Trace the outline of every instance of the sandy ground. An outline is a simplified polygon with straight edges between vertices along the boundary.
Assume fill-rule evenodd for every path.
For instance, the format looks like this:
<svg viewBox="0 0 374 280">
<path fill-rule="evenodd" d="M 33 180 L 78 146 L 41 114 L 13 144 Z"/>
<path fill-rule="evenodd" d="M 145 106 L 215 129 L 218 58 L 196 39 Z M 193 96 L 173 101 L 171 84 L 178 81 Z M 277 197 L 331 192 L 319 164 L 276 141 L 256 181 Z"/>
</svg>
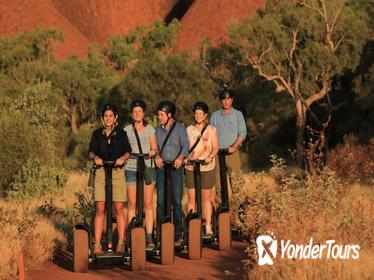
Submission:
<svg viewBox="0 0 374 280">
<path fill-rule="evenodd" d="M 109 279 L 113 280 L 120 279 L 206 279 L 238 279 L 242 278 L 241 270 L 242 266 L 241 260 L 245 257 L 245 243 L 234 240 L 232 250 L 228 251 L 219 251 L 213 246 L 203 248 L 203 258 L 200 260 L 189 260 L 185 254 L 177 253 L 174 265 L 160 265 L 158 259 L 147 260 L 146 271 L 140 272 L 133 272 L 129 270 L 129 265 L 100 267 L 91 267 L 88 273 L 76 273 L 72 272 L 72 256 L 70 252 L 62 252 L 55 263 L 48 263 L 40 270 L 28 271 L 26 274 L 26 280 L 46 280 L 50 279 L 57 280 L 69 279 L 74 280 L 81 280 L 90 279 L 94 280 L 103 279 Z"/>
</svg>

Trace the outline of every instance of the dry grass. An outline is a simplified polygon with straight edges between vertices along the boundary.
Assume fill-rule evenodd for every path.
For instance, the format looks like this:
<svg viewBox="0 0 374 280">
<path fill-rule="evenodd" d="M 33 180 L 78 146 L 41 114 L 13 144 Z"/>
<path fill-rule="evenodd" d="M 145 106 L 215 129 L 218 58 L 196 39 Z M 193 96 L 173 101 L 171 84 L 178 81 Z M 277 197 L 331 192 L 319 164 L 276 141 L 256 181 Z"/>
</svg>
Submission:
<svg viewBox="0 0 374 280">
<path fill-rule="evenodd" d="M 288 174 L 284 165 L 278 162 L 270 173 L 257 173 L 242 175 L 238 181 L 236 187 L 241 189 L 236 198 L 236 210 L 241 208 L 242 222 L 242 227 L 249 242 L 248 253 L 249 258 L 245 261 L 249 279 L 371 279 L 374 274 L 374 186 L 348 185 L 343 184 L 334 173 L 326 169 L 318 176 L 303 178 Z M 290 240 L 294 243 L 307 244 L 311 236 L 316 243 L 331 239 L 336 240 L 338 244 L 360 244 L 360 258 L 356 260 L 296 260 L 280 259 L 278 254 L 273 266 L 258 266 L 255 248 L 255 240 L 258 235 L 264 234 L 268 231 L 273 232 L 277 240 Z"/>
<path fill-rule="evenodd" d="M 74 193 L 79 191 L 86 192 L 87 176 L 80 174 L 70 174 L 69 179 L 64 189 L 53 195 L 49 195 L 38 199 L 31 199 L 27 201 L 17 202 L 8 202 L 0 199 L 0 218 L 2 226 L 0 228 L 0 252 L 2 252 L 0 259 L 0 279 L 15 279 L 17 272 L 17 257 L 19 252 L 23 252 L 25 257 L 26 269 L 39 267 L 44 263 L 52 259 L 56 250 L 68 244 L 68 231 L 73 229 L 69 224 L 70 219 L 65 215 L 61 215 L 61 213 L 68 213 L 77 201 L 77 199 Z M 46 215 L 45 211 L 40 210 L 47 204 L 60 211 L 55 212 L 50 215 Z M 65 220 L 60 220 L 60 224 L 55 223 L 57 216 Z M 61 226 L 63 223 L 67 223 L 65 227 Z"/>
<path fill-rule="evenodd" d="M 0 230 L 0 252 L 2 252 L 0 259 L 0 279 L 14 279 L 17 272 L 17 254 L 22 251 L 25 256 L 25 260 L 27 267 L 31 267 L 36 268 L 46 261 L 52 259 L 55 249 L 64 245 L 66 241 L 63 235 L 55 228 L 53 224 L 37 213 L 33 207 L 29 207 L 26 203 L 20 204 L 11 204 L 1 201 L 0 204 L 0 215 L 2 223 Z"/>
<path fill-rule="evenodd" d="M 241 208 L 242 227 L 250 243 L 248 250 L 249 259 L 245 261 L 249 279 L 370 279 L 374 273 L 374 193 L 373 186 L 363 186 L 359 184 L 349 185 L 342 184 L 333 173 L 326 172 L 317 177 L 301 179 L 286 173 L 286 169 L 279 165 L 268 173 L 252 173 L 242 174 L 234 188 L 241 187 L 233 207 L 237 211 Z M 53 195 L 16 204 L 0 200 L 0 217 L 2 224 L 0 231 L 0 249 L 3 253 L 0 259 L 0 279 L 14 279 L 17 272 L 16 261 L 18 252 L 24 251 L 27 268 L 35 268 L 52 259 L 56 249 L 71 244 L 71 234 L 74 222 L 87 217 L 91 211 L 89 203 L 91 193 L 87 188 L 87 178 L 85 174 L 71 173 L 64 189 Z M 304 244 L 312 237 L 318 242 L 333 238 L 342 244 L 361 244 L 360 258 L 356 260 L 335 261 L 327 260 L 285 260 L 277 259 L 274 265 L 260 267 L 256 265 L 256 257 L 253 251 L 253 242 L 258 234 L 261 234 L 269 230 L 273 231 L 277 239 L 285 239 Z M 75 193 L 80 193 L 80 200 Z"/>
</svg>

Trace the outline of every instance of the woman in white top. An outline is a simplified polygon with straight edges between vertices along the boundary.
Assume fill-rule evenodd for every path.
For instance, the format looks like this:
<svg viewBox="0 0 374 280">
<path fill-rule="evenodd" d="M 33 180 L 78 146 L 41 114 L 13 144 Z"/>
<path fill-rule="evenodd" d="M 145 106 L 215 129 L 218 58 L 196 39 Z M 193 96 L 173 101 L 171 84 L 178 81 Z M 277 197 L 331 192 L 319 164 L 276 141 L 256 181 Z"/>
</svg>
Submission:
<svg viewBox="0 0 374 280">
<path fill-rule="evenodd" d="M 131 116 L 133 120 L 133 124 L 128 125 L 123 129 L 126 131 L 131 147 L 133 153 L 140 153 L 139 147 L 134 130 L 136 129 L 139 137 L 142 153 L 149 154 L 149 158 L 145 159 L 146 169 L 150 172 L 145 172 L 144 197 L 145 219 L 147 248 L 153 249 L 154 245 L 152 238 L 153 224 L 154 217 L 153 216 L 153 194 L 155 182 L 155 172 L 153 166 L 152 158 L 157 154 L 157 146 L 154 128 L 146 123 L 145 118 L 146 104 L 141 99 L 137 99 L 132 101 L 130 107 Z M 128 208 L 128 222 L 130 223 L 135 216 L 136 208 L 136 182 L 137 162 L 136 158 L 131 157 L 128 161 L 125 167 L 125 174 L 127 186 Z"/>
<path fill-rule="evenodd" d="M 215 183 L 215 157 L 218 152 L 218 139 L 216 129 L 207 123 L 209 110 L 208 105 L 205 103 L 200 101 L 195 103 L 193 108 L 195 123 L 186 128 L 190 147 L 190 154 L 188 159 L 193 160 L 199 159 L 205 161 L 205 164 L 201 165 L 201 186 L 202 192 L 203 214 L 206 221 L 206 230 L 205 232 L 207 236 L 213 235 L 211 221 L 212 212 L 211 197 L 211 191 Z M 186 185 L 188 189 L 188 195 L 189 199 L 188 204 L 188 210 L 196 211 L 195 194 L 195 185 L 193 173 L 194 167 L 195 166 L 186 164 Z"/>
</svg>

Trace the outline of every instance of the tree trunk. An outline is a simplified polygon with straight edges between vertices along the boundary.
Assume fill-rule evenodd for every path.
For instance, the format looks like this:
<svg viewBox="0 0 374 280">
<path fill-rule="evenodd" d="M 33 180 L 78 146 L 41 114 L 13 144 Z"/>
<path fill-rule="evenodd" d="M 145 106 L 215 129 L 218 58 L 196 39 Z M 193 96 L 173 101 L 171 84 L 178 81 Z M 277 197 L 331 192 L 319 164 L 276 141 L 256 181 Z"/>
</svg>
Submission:
<svg viewBox="0 0 374 280">
<path fill-rule="evenodd" d="M 297 100 L 296 103 L 296 156 L 295 154 L 296 165 L 303 170 L 304 166 L 305 151 L 304 142 L 304 136 L 306 121 L 306 110 L 305 105 L 300 101 L 302 100 Z"/>
</svg>

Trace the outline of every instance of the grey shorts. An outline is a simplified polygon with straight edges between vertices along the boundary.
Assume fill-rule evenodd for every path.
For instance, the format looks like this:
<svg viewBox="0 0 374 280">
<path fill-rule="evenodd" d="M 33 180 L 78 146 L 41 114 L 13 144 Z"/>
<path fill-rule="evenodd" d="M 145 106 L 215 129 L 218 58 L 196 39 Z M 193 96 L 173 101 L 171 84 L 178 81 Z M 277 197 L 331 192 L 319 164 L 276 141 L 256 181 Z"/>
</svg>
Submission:
<svg viewBox="0 0 374 280">
<path fill-rule="evenodd" d="M 204 189 L 212 189 L 215 184 L 215 170 L 213 170 L 209 171 L 201 172 L 201 188 Z M 186 171 L 186 187 L 190 189 L 191 188 L 195 188 L 194 175 L 193 171 L 187 170 Z"/>
</svg>

